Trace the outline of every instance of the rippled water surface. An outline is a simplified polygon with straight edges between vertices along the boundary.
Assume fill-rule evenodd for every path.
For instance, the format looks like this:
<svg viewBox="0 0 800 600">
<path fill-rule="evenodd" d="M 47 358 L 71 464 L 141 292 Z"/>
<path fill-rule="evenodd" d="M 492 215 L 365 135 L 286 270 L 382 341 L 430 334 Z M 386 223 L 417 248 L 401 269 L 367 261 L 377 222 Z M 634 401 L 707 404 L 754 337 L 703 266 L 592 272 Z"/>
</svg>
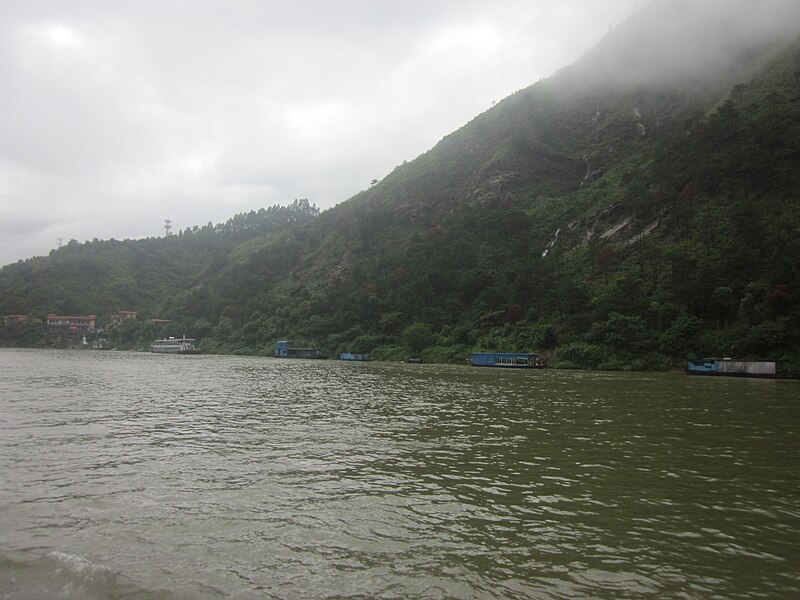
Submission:
<svg viewBox="0 0 800 600">
<path fill-rule="evenodd" d="M 113 352 L 0 350 L 0 598 L 601 598 L 800 598 L 800 382 L 690 378 L 686 376 L 480 369 L 465 367 L 203 356 L 163 356 Z"/>
</svg>

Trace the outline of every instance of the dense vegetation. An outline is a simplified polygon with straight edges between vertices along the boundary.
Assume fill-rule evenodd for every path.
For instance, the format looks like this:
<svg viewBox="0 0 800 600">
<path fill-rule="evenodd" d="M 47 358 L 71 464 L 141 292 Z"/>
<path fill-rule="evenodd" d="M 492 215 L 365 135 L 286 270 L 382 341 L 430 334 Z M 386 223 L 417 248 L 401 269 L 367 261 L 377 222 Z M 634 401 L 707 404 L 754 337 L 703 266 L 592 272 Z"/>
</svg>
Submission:
<svg viewBox="0 0 800 600">
<path fill-rule="evenodd" d="M 306 201 L 236 216 L 225 224 L 183 231 L 174 236 L 144 240 L 73 242 L 49 255 L 7 266 L 0 271 L 0 313 L 97 313 L 102 320 L 119 309 L 139 310 L 140 320 L 127 322 L 114 333 L 116 346 L 142 346 L 160 334 L 194 335 L 206 352 L 271 354 L 277 338 L 338 351 L 367 352 L 389 360 L 418 355 L 427 360 L 458 361 L 473 350 L 529 350 L 551 353 L 551 363 L 564 367 L 667 369 L 694 355 L 774 358 L 800 369 L 800 45 L 783 39 L 726 52 L 724 66 L 713 61 L 657 83 L 632 76 L 623 82 L 599 74 L 599 60 L 607 60 L 626 31 L 619 31 L 574 66 L 509 97 L 415 160 L 400 166 L 374 187 L 322 214 Z M 6 344 L 45 343 L 28 329 L 0 329 Z M 145 322 L 148 316 L 173 319 L 165 330 Z"/>
</svg>

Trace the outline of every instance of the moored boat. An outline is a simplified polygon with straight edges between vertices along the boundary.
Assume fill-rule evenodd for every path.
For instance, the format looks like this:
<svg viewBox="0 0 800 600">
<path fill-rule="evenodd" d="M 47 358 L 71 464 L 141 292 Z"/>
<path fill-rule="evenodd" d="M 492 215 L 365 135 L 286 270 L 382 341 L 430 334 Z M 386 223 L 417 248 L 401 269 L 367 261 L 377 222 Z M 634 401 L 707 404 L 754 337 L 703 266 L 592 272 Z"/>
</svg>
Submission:
<svg viewBox="0 0 800 600">
<path fill-rule="evenodd" d="M 346 352 L 339 354 L 339 359 L 347 361 L 360 361 L 365 362 L 371 360 L 367 354 L 359 353 L 354 353 Z"/>
<path fill-rule="evenodd" d="M 275 356 L 277 358 L 300 358 L 323 359 L 327 358 L 322 350 L 318 348 L 305 348 L 295 347 L 291 341 L 278 341 L 276 345 Z"/>
<path fill-rule="evenodd" d="M 509 368 L 542 368 L 546 367 L 546 362 L 539 355 L 531 353 L 511 353 L 489 352 L 473 353 L 468 360 L 472 366 Z"/>
<path fill-rule="evenodd" d="M 738 360 L 727 358 L 722 359 L 716 358 L 705 358 L 688 361 L 686 372 L 691 375 L 703 375 L 737 377 L 776 378 L 790 378 L 792 374 L 783 372 L 776 361 L 756 361 Z"/>
<path fill-rule="evenodd" d="M 175 354 L 198 354 L 201 352 L 194 346 L 195 338 L 186 338 L 185 336 L 180 338 L 171 337 L 154 341 L 149 350 L 154 353 Z"/>
</svg>

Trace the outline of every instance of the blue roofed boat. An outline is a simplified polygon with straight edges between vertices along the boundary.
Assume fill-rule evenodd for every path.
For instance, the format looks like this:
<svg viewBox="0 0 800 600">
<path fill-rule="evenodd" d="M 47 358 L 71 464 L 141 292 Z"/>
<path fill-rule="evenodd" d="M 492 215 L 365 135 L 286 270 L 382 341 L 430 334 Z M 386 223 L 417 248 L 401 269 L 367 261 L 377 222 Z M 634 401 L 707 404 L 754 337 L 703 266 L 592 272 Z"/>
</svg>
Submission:
<svg viewBox="0 0 800 600">
<path fill-rule="evenodd" d="M 772 378 L 791 377 L 792 375 L 781 371 L 777 362 L 773 361 L 749 361 L 726 358 L 722 359 L 716 358 L 705 358 L 688 361 L 686 372 L 691 375 L 704 375 L 738 377 L 749 377 Z"/>
<path fill-rule="evenodd" d="M 546 361 L 537 354 L 529 353 L 510 353 L 490 352 L 472 353 L 468 362 L 473 366 L 513 368 L 542 368 L 546 367 Z"/>
<path fill-rule="evenodd" d="M 339 355 L 339 360 L 354 361 L 360 361 L 365 362 L 371 360 L 367 354 L 357 353 L 352 353 L 346 352 Z"/>
<path fill-rule="evenodd" d="M 326 358 L 324 352 L 318 348 L 305 348 L 295 347 L 291 341 L 278 341 L 276 346 L 275 355 L 278 358 L 303 358 L 322 359 Z"/>
</svg>

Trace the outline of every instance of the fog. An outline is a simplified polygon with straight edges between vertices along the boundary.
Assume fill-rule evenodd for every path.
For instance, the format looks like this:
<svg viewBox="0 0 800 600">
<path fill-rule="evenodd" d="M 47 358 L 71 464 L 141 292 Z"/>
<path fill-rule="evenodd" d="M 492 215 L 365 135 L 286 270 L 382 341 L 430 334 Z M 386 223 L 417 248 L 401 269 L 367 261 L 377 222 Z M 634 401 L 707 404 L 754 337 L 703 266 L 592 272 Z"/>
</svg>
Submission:
<svg viewBox="0 0 800 600">
<path fill-rule="evenodd" d="M 559 77 L 574 85 L 586 86 L 602 84 L 606 86 L 670 86 L 704 78 L 707 74 L 750 63 L 756 67 L 762 49 L 773 46 L 776 41 L 788 41 L 800 35 L 800 2 L 792 0 L 658 0 L 637 11 L 621 26 L 611 30 L 592 52 L 559 73 Z"/>
</svg>

